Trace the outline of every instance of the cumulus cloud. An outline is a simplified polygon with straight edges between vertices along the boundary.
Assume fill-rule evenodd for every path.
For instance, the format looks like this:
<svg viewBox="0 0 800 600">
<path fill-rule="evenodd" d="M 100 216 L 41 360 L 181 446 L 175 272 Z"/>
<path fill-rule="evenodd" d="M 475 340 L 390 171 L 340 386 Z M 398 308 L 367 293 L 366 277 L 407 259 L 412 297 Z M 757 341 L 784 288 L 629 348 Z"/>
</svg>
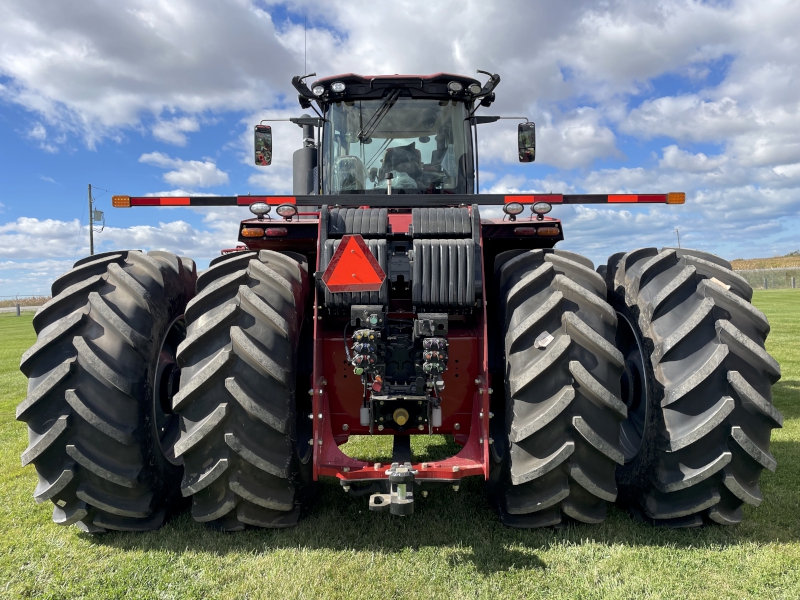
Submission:
<svg viewBox="0 0 800 600">
<path fill-rule="evenodd" d="M 277 41 L 271 16 L 256 4 L 243 0 L 198 3 L 185 0 L 166 2 L 142 0 L 108 3 L 87 3 L 80 0 L 45 2 L 9 0 L 0 3 L 0 72 L 9 79 L 0 90 L 2 97 L 32 111 L 46 124 L 57 124 L 83 137 L 90 147 L 103 137 L 116 135 L 120 128 L 137 126 L 143 119 L 179 110 L 192 115 L 206 111 L 251 109 L 277 97 L 277 89 L 285 89 L 289 79 L 299 69 L 297 59 Z M 155 129 L 174 140 L 187 130 L 173 125 L 157 125 Z"/>
<path fill-rule="evenodd" d="M 199 131 L 200 127 L 196 119 L 188 117 L 183 117 L 159 121 L 152 127 L 153 136 L 162 141 L 179 146 L 185 146 L 187 142 L 187 138 L 185 133 Z"/>
<path fill-rule="evenodd" d="M 140 155 L 139 162 L 167 169 L 174 169 L 167 172 L 162 176 L 165 182 L 177 186 L 183 186 L 188 188 L 209 187 L 229 183 L 229 178 L 227 174 L 219 169 L 214 162 L 209 159 L 202 161 L 191 160 L 187 161 L 180 159 L 172 158 L 162 152 L 153 152 Z"/>
<path fill-rule="evenodd" d="M 243 215 L 241 210 L 227 214 L 214 211 L 205 215 L 202 227 L 196 227 L 182 220 L 160 222 L 156 225 L 142 225 L 125 228 L 107 226 L 102 233 L 95 234 L 95 251 L 100 252 L 117 248 L 132 248 L 150 250 L 166 250 L 198 258 L 210 258 L 218 255 L 221 248 L 236 246 L 238 233 L 238 223 Z M 0 260 L 10 269 L 12 263 L 19 261 L 39 261 L 42 265 L 65 259 L 65 255 L 76 259 L 89 254 L 86 231 L 77 220 L 69 221 L 21 217 L 13 221 L 0 225 Z"/>
<path fill-rule="evenodd" d="M 726 163 L 728 159 L 726 156 L 721 156 L 709 157 L 703 153 L 693 154 L 681 149 L 676 145 L 671 145 L 663 149 L 663 156 L 659 163 L 660 167 L 694 173 L 699 172 L 707 172 L 718 168 Z"/>
<path fill-rule="evenodd" d="M 664 97 L 646 101 L 639 107 L 631 111 L 621 126 L 622 131 L 648 138 L 663 136 L 681 140 L 700 141 L 719 141 L 752 129 L 755 115 L 741 108 L 735 100 L 727 97 L 717 101 L 705 101 L 694 95 L 685 96 Z"/>
</svg>

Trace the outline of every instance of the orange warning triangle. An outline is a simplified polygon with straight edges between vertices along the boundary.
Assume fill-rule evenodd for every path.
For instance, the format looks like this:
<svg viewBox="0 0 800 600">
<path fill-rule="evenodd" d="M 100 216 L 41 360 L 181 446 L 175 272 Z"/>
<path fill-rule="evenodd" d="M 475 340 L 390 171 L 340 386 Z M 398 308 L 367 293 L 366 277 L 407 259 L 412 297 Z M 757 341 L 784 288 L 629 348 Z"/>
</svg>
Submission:
<svg viewBox="0 0 800 600">
<path fill-rule="evenodd" d="M 380 266 L 361 236 L 362 235 L 345 235 L 342 239 L 323 275 L 322 279 L 331 293 L 373 291 L 378 291 L 386 278 L 386 274 Z"/>
</svg>

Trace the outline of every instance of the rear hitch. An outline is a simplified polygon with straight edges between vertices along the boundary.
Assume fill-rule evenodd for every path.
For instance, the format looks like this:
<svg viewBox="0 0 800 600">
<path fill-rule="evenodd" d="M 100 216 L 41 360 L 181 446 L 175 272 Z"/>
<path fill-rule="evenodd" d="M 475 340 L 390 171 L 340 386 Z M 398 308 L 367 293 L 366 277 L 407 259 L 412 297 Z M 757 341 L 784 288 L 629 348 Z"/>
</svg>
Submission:
<svg viewBox="0 0 800 600">
<path fill-rule="evenodd" d="M 390 485 L 390 494 L 375 493 L 370 496 L 369 505 L 369 510 L 381 512 L 388 510 L 391 514 L 403 516 L 414 514 L 414 501 L 413 484 L 415 475 L 419 472 L 411 468 L 411 462 L 405 462 L 402 466 L 395 461 L 386 472 Z"/>
</svg>

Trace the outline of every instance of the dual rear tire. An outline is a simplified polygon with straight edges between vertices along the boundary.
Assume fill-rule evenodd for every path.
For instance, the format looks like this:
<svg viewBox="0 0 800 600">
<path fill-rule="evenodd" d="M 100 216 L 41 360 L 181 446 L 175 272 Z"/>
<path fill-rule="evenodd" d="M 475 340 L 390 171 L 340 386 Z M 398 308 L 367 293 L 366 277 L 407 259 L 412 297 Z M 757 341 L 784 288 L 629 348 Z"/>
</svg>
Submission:
<svg viewBox="0 0 800 600">
<path fill-rule="evenodd" d="M 17 408 L 17 418 L 28 425 L 29 445 L 22 455 L 22 465 L 33 464 L 40 480 L 33 494 L 37 502 L 53 501 L 53 521 L 96 534 L 108 530 L 144 531 L 161 527 L 168 515 L 191 502 L 193 517 L 223 530 L 242 529 L 246 523 L 270 528 L 295 525 L 312 491 L 310 432 L 306 394 L 296 399 L 297 379 L 309 375 L 296 361 L 302 339 L 309 340 L 305 311 L 309 286 L 306 260 L 302 256 L 263 251 L 220 257 L 198 278 L 193 261 L 164 252 L 121 251 L 92 256 L 78 262 L 52 285 L 53 298 L 33 318 L 38 341 L 22 356 L 20 368 L 29 379 L 28 396 Z"/>
<path fill-rule="evenodd" d="M 771 386 L 780 378 L 780 366 L 763 348 L 770 327 L 765 316 L 751 304 L 752 289 L 725 261 L 711 254 L 692 250 L 647 248 L 613 256 L 594 274 L 590 260 L 559 250 L 510 251 L 496 257 L 495 276 L 504 335 L 505 393 L 493 400 L 491 497 L 504 523 L 516 527 L 552 526 L 566 519 L 592 523 L 604 519 L 607 502 L 616 502 L 647 521 L 673 527 L 696 526 L 708 521 L 731 526 L 741 521 L 743 504 L 757 506 L 763 501 L 758 484 L 763 469 L 774 471 L 777 463 L 769 451 L 770 429 L 782 426 L 782 418 L 771 402 Z"/>
</svg>

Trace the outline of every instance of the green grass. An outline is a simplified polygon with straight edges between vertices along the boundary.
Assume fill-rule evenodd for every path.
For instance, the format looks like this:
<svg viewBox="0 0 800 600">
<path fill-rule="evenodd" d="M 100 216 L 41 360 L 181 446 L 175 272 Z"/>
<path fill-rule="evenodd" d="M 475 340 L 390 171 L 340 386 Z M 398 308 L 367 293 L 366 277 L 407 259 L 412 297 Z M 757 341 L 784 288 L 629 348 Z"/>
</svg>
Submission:
<svg viewBox="0 0 800 600">
<path fill-rule="evenodd" d="M 158 531 L 145 534 L 110 534 L 92 537 L 50 522 L 51 504 L 36 505 L 31 496 L 36 477 L 33 469 L 19 467 L 19 456 L 26 445 L 25 427 L 14 420 L 14 408 L 25 396 L 25 380 L 17 369 L 21 353 L 34 341 L 30 316 L 0 318 L 0 596 L 58 598 L 433 598 L 800 598 L 800 294 L 796 291 L 756 292 L 755 302 L 769 317 L 773 328 L 767 348 L 782 364 L 783 378 L 775 387 L 775 403 L 785 416 L 784 429 L 774 431 L 772 448 L 780 466 L 776 474 L 765 473 L 761 481 L 765 501 L 757 510 L 746 506 L 744 523 L 732 528 L 713 526 L 692 530 L 665 530 L 638 523 L 614 508 L 604 524 L 597 526 L 574 525 L 560 530 L 521 531 L 502 528 L 483 496 L 481 481 L 470 480 L 456 493 L 447 487 L 419 500 L 416 515 L 404 519 L 368 512 L 366 500 L 347 499 L 335 483 L 324 481 L 312 514 L 295 529 L 278 531 L 250 530 L 234 534 L 214 533 L 183 514 Z M 349 453 L 373 459 L 386 458 L 389 447 L 368 439 L 349 444 Z M 433 455 L 449 450 L 442 438 L 417 438 L 415 450 Z"/>
</svg>

